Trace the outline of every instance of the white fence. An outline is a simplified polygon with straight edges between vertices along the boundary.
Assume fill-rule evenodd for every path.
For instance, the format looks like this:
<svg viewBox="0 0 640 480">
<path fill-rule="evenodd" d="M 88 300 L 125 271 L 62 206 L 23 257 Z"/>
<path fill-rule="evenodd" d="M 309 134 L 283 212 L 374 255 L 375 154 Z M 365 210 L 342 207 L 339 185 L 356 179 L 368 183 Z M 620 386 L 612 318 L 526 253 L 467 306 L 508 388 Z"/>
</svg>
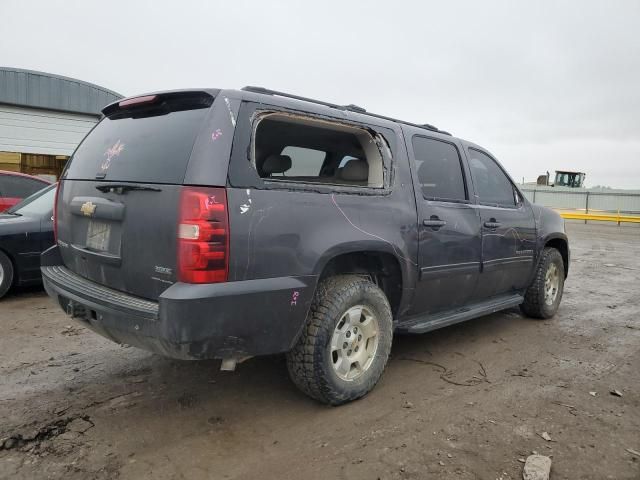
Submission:
<svg viewBox="0 0 640 480">
<path fill-rule="evenodd" d="M 520 187 L 525 196 L 532 202 L 555 209 L 576 210 L 588 213 L 607 212 L 634 215 L 640 214 L 640 191 L 604 190 L 570 189 L 569 188 L 540 186 L 521 185 Z"/>
</svg>

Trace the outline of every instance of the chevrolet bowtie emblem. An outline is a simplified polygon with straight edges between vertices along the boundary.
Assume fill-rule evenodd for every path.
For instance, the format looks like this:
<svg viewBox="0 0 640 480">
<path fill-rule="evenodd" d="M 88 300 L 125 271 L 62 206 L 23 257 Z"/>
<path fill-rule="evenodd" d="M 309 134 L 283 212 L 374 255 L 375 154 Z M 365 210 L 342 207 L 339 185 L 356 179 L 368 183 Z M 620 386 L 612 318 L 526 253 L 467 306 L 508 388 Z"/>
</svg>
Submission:
<svg viewBox="0 0 640 480">
<path fill-rule="evenodd" d="M 86 216 L 92 216 L 94 213 L 96 209 L 96 205 L 91 202 L 92 201 L 88 201 L 84 203 L 83 203 L 80 209 L 81 212 Z"/>
</svg>

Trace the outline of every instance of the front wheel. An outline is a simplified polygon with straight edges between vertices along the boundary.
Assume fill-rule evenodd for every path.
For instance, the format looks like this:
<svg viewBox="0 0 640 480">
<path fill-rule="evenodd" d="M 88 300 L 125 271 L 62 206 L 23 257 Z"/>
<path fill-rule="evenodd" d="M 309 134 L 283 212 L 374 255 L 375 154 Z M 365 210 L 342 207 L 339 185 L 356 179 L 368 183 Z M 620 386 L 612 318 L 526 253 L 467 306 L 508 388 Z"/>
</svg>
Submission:
<svg viewBox="0 0 640 480">
<path fill-rule="evenodd" d="M 306 326 L 294 349 L 287 354 L 287 363 L 290 377 L 300 390 L 318 401 L 332 405 L 339 405 L 364 396 L 375 386 L 382 374 L 390 352 L 392 340 L 392 315 L 389 303 L 383 291 L 365 277 L 353 275 L 342 275 L 329 278 L 320 283 L 310 310 Z"/>
<path fill-rule="evenodd" d="M 544 249 L 537 268 L 536 274 L 532 283 L 526 291 L 524 303 L 521 305 L 521 309 L 524 314 L 533 318 L 546 319 L 553 317 L 557 311 L 562 297 L 565 277 L 564 272 L 564 264 L 563 259 L 559 251 L 554 248 L 547 248 Z"/>
</svg>

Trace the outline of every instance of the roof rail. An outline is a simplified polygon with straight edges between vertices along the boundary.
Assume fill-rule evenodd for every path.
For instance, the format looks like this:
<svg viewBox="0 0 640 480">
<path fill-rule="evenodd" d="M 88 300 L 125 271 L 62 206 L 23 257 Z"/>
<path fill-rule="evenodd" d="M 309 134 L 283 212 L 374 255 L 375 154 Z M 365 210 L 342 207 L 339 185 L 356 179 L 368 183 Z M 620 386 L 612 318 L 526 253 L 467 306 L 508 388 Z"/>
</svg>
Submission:
<svg viewBox="0 0 640 480">
<path fill-rule="evenodd" d="M 450 132 L 445 132 L 430 124 L 417 124 L 389 117 L 368 112 L 363 108 L 353 104 L 345 105 L 340 105 L 313 99 L 283 92 L 268 89 L 256 86 L 246 86 L 241 89 L 243 91 L 268 95 L 272 95 L 294 99 L 304 101 L 329 107 L 344 111 L 350 111 L 394 122 L 401 123 L 415 127 L 425 129 L 447 135 L 451 136 Z"/>
</svg>

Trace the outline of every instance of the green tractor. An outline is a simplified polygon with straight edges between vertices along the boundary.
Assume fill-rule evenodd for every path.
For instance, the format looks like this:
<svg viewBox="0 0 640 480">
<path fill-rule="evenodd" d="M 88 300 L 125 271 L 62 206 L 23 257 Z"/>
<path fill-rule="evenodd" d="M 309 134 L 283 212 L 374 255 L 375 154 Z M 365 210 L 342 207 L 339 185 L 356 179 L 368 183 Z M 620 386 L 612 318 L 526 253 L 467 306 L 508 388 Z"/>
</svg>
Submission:
<svg viewBox="0 0 640 480">
<path fill-rule="evenodd" d="M 550 175 L 548 171 L 545 175 L 540 175 L 537 180 L 537 185 L 554 186 L 559 186 L 573 188 L 580 188 L 584 187 L 584 182 L 586 175 L 584 172 L 567 171 L 555 171 L 555 179 L 553 183 L 550 182 Z"/>
</svg>

